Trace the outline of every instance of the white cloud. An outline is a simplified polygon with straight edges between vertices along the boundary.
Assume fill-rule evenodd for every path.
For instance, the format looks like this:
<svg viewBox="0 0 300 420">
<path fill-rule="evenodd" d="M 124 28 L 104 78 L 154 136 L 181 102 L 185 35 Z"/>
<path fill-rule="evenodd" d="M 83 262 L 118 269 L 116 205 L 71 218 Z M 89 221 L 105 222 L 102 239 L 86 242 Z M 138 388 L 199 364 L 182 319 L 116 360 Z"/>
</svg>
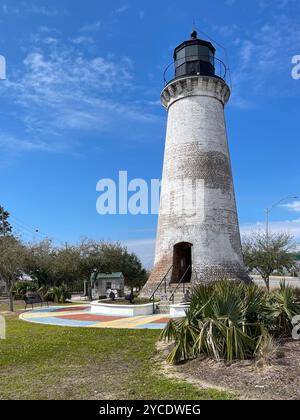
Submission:
<svg viewBox="0 0 300 420">
<path fill-rule="evenodd" d="M 12 90 L 16 94 L 15 98 L 17 102 L 25 107 L 30 114 L 32 108 L 35 112 L 37 107 L 46 108 L 50 113 L 52 124 L 61 127 L 68 127 L 68 122 L 72 129 L 90 123 L 102 107 L 111 107 L 113 102 L 104 98 L 103 92 L 110 93 L 121 88 L 129 87 L 132 79 L 130 65 L 128 59 L 124 58 L 120 60 L 121 70 L 116 63 L 101 57 L 97 57 L 90 59 L 85 58 L 80 54 L 68 49 L 62 49 L 58 52 L 53 50 L 49 55 L 38 51 L 28 54 L 24 61 L 24 70 L 19 80 L 11 84 Z M 109 98 L 108 93 L 104 97 Z"/>
<path fill-rule="evenodd" d="M 232 24 L 228 25 L 212 25 L 212 31 L 218 33 L 222 38 L 226 37 L 230 37 L 240 30 L 239 26 L 236 24 Z"/>
<path fill-rule="evenodd" d="M 14 15 L 22 17 L 22 15 L 27 14 L 36 14 L 45 16 L 50 17 L 55 17 L 61 14 L 57 9 L 53 8 L 47 8 L 47 7 L 35 4 L 36 3 L 21 2 L 20 7 L 17 7 L 6 4 L 8 3 L 3 3 L 1 9 L 2 7 L 2 12 L 6 15 Z"/>
<path fill-rule="evenodd" d="M 97 32 L 101 29 L 102 25 L 102 22 L 99 20 L 96 21 L 85 25 L 80 28 L 80 31 L 85 32 Z"/>
<path fill-rule="evenodd" d="M 124 5 L 121 6 L 115 9 L 112 13 L 113 14 L 121 14 L 125 12 L 129 9 L 129 6 L 124 4 Z"/>
<path fill-rule="evenodd" d="M 294 15 L 288 16 L 277 10 L 265 20 L 264 18 L 264 24 L 259 28 L 249 34 L 245 31 L 244 37 L 240 36 L 232 41 L 236 46 L 233 52 L 236 54 L 235 61 L 235 65 L 232 69 L 232 99 L 230 104 L 237 107 L 246 109 L 255 106 L 255 102 L 250 98 L 259 98 L 291 96 L 295 94 L 295 90 L 288 86 L 291 81 L 290 72 L 290 66 L 291 58 L 297 51 L 297 47 L 300 43 L 300 24 Z"/>
<path fill-rule="evenodd" d="M 36 140 L 30 140 L 22 138 L 17 138 L 6 133 L 0 132 L 0 144 L 2 152 L 6 151 L 19 153 L 18 152 L 22 151 L 32 151 L 55 152 L 62 152 L 64 147 L 60 144 L 50 144 Z"/>
<path fill-rule="evenodd" d="M 80 37 L 73 38 L 72 41 L 75 44 L 80 45 L 78 44 L 87 45 L 93 45 L 95 42 L 93 38 L 92 37 L 82 36 L 78 36 Z"/>
<path fill-rule="evenodd" d="M 21 12 L 19 8 L 9 6 L 7 3 L 3 3 L 1 8 L 3 13 L 6 15 L 20 15 L 20 11 Z"/>
<path fill-rule="evenodd" d="M 299 212 L 300 212 L 300 201 L 294 201 L 294 202 L 282 205 L 282 207 L 288 208 L 290 211 Z"/>
<path fill-rule="evenodd" d="M 127 247 L 130 252 L 133 252 L 137 254 L 146 268 L 151 268 L 153 267 L 154 259 L 155 243 L 155 239 L 144 239 L 140 240 L 133 240 L 123 241 L 123 244 Z"/>
<path fill-rule="evenodd" d="M 59 15 L 60 13 L 57 9 L 53 8 L 50 9 L 45 7 L 46 6 L 42 6 L 34 4 L 27 4 L 26 7 L 27 12 L 30 13 L 34 14 L 38 14 L 50 17 L 55 17 Z"/>
<path fill-rule="evenodd" d="M 281 10 L 285 8 L 291 4 L 295 3 L 298 0 L 258 0 L 258 6 L 260 9 L 273 8 L 277 8 Z M 231 7 L 235 5 L 241 4 L 245 2 L 245 0 L 225 0 L 225 2 L 226 6 Z"/>
<path fill-rule="evenodd" d="M 27 150 L 33 149 L 47 151 L 57 147 L 58 137 L 62 141 L 62 149 L 69 150 L 73 141 L 72 135 L 67 134 L 66 130 L 76 130 L 76 136 L 79 130 L 93 130 L 99 132 L 123 129 L 128 124 L 139 123 L 146 124 L 155 122 L 159 120 L 155 115 L 147 111 L 142 107 L 128 100 L 128 96 L 135 87 L 134 82 L 134 63 L 127 57 L 108 58 L 99 56 L 87 57 L 83 43 L 88 41 L 82 37 L 75 38 L 72 46 L 65 46 L 56 39 L 39 35 L 34 39 L 35 45 L 24 59 L 23 67 L 8 80 L 0 86 L 0 94 L 12 101 L 14 107 L 19 106 L 22 110 L 17 114 L 25 126 L 25 134 L 29 137 Z M 14 144 L 25 149 L 25 137 L 22 146 L 19 141 Z M 116 117 L 120 123 L 115 125 Z"/>
<path fill-rule="evenodd" d="M 256 53 L 256 51 L 255 44 L 251 41 L 248 40 L 244 41 L 240 50 L 240 53 L 241 63 L 243 67 L 247 65 L 248 65 L 252 58 L 254 53 Z"/>
<path fill-rule="evenodd" d="M 60 32 L 57 28 L 45 26 L 40 26 L 38 30 L 38 32 L 43 33 L 51 33 L 60 34 Z"/>
<path fill-rule="evenodd" d="M 262 9 L 268 8 L 272 8 L 276 7 L 282 10 L 286 8 L 288 6 L 295 3 L 297 1 L 295 0 L 259 0 L 259 7 Z"/>
<path fill-rule="evenodd" d="M 299 219 L 291 220 L 280 221 L 270 222 L 269 226 L 270 232 L 286 232 L 291 234 L 298 240 L 300 240 L 300 217 Z M 242 224 L 240 228 L 242 235 L 248 235 L 253 232 L 264 231 L 266 230 L 266 224 L 263 222 L 258 222 L 251 224 Z"/>
<path fill-rule="evenodd" d="M 44 43 L 49 45 L 50 44 L 56 44 L 58 41 L 58 39 L 53 37 L 45 37 L 43 40 Z"/>
</svg>

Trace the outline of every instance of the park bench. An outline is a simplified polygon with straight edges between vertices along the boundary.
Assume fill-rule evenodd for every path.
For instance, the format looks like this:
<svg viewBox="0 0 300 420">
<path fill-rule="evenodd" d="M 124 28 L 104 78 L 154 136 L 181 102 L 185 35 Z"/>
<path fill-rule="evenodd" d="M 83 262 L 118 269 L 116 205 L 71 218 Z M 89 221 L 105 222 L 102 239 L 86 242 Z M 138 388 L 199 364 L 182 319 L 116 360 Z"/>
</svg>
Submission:
<svg viewBox="0 0 300 420">
<path fill-rule="evenodd" d="M 25 306 L 25 310 L 27 309 L 27 305 L 31 305 L 33 310 L 34 306 L 34 304 L 41 304 L 41 308 L 45 302 L 49 307 L 48 301 L 45 301 L 38 293 L 32 292 L 28 292 L 24 297 Z"/>
</svg>

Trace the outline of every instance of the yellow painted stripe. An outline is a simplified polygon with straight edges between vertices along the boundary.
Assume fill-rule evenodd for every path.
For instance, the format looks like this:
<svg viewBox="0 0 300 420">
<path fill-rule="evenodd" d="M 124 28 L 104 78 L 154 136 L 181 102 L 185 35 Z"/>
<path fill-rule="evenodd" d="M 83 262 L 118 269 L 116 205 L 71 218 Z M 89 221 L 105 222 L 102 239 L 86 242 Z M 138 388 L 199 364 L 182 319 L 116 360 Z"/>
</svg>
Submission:
<svg viewBox="0 0 300 420">
<path fill-rule="evenodd" d="M 130 317 L 126 318 L 107 322 L 102 322 L 87 326 L 90 328 L 96 327 L 100 327 L 105 328 L 105 327 L 114 328 L 135 328 L 135 327 L 144 325 L 150 323 L 152 323 L 162 318 L 162 314 L 158 315 L 146 316 Z"/>
</svg>

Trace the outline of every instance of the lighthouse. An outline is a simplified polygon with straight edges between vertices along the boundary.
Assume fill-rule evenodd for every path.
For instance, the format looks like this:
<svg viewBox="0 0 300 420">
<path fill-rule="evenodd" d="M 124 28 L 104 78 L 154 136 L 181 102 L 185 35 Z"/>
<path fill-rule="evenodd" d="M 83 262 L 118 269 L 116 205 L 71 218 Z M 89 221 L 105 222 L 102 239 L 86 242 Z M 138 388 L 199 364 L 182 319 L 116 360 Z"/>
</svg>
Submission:
<svg viewBox="0 0 300 420">
<path fill-rule="evenodd" d="M 161 288 L 176 289 L 179 284 L 190 286 L 201 283 L 207 283 L 225 278 L 235 281 L 249 281 L 243 262 L 241 242 L 225 120 L 224 109 L 230 97 L 230 89 L 226 82 L 226 66 L 215 57 L 216 50 L 212 43 L 198 38 L 195 30 L 190 39 L 180 44 L 174 51 L 174 78 L 166 84 L 161 95 L 161 101 L 168 114 L 161 192 L 161 198 L 158 222 L 154 268 L 149 279 L 141 294 L 145 296 L 150 296 Z"/>
</svg>

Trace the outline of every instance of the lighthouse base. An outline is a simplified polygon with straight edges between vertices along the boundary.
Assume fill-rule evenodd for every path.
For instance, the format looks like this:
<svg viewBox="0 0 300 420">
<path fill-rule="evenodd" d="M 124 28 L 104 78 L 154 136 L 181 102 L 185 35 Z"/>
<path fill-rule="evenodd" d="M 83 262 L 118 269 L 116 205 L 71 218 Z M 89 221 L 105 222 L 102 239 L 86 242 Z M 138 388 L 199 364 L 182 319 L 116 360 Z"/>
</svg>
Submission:
<svg viewBox="0 0 300 420">
<path fill-rule="evenodd" d="M 244 266 L 237 263 L 228 263 L 224 262 L 223 264 L 210 265 L 210 266 L 199 265 L 192 267 L 192 273 L 190 283 L 181 282 L 185 284 L 185 288 L 190 288 L 190 289 L 199 284 L 206 284 L 226 279 L 230 280 L 234 283 L 241 283 L 239 282 L 251 283 L 251 279 L 247 273 Z M 154 267 L 148 281 L 141 291 L 140 295 L 141 297 L 150 298 L 155 291 L 156 297 L 157 297 L 173 291 L 178 285 L 179 280 L 174 282 L 173 269 L 172 270 L 173 255 L 171 254 L 161 259 Z"/>
</svg>

